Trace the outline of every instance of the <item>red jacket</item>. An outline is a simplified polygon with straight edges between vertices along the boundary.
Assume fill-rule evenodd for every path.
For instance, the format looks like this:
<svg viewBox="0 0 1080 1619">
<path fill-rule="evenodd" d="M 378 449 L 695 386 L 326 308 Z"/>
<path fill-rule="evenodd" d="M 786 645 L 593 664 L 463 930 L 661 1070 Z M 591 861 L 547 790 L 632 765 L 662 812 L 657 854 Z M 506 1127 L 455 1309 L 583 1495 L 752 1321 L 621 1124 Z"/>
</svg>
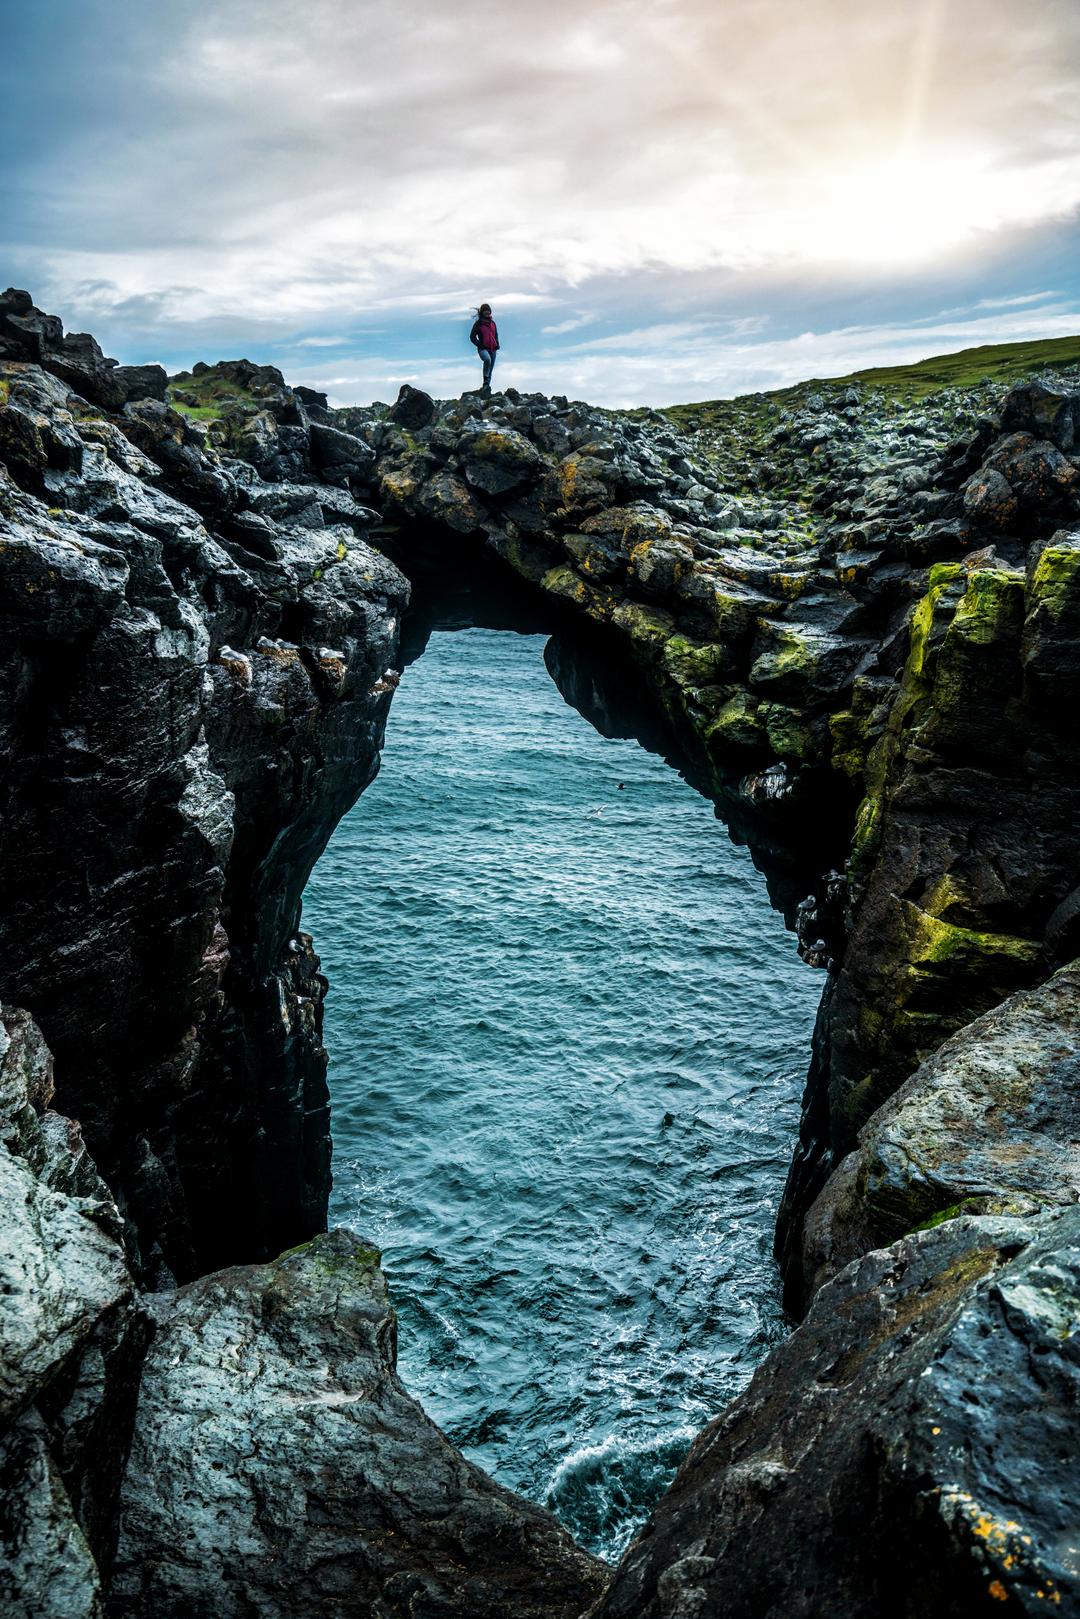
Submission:
<svg viewBox="0 0 1080 1619">
<path fill-rule="evenodd" d="M 483 317 L 474 322 L 470 335 L 471 342 L 479 349 L 485 349 L 493 353 L 499 349 L 499 344 L 497 330 L 494 320 L 489 317 Z"/>
</svg>

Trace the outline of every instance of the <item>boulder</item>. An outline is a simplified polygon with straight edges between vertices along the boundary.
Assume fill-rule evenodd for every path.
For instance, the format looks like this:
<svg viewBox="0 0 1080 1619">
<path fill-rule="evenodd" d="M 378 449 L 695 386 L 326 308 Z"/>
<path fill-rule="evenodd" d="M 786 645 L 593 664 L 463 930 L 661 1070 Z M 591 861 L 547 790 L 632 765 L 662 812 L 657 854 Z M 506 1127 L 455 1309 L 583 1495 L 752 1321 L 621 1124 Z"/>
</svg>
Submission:
<svg viewBox="0 0 1080 1619">
<path fill-rule="evenodd" d="M 80 419 L 76 425 L 76 431 L 85 444 L 101 445 L 109 459 L 128 473 L 142 480 L 154 480 L 160 478 L 162 469 L 146 455 L 112 422 L 91 417 Z"/>
<path fill-rule="evenodd" d="M 983 417 L 976 425 L 975 431 L 961 437 L 947 445 L 941 459 L 931 470 L 931 476 L 935 485 L 949 491 L 957 491 L 969 476 L 981 465 L 983 457 L 996 435 L 995 422 Z"/>
<path fill-rule="evenodd" d="M 468 484 L 488 494 L 501 494 L 518 487 L 529 478 L 540 463 L 540 455 L 532 443 L 513 428 L 483 423 L 476 429 L 463 434 L 459 442 L 459 450 Z"/>
<path fill-rule="evenodd" d="M 834 702 L 851 686 L 873 652 L 871 643 L 850 638 L 830 635 L 810 625 L 763 621 L 758 630 L 751 652 L 752 662 L 748 679 L 752 690 L 777 702 L 806 708 L 828 699 Z"/>
<path fill-rule="evenodd" d="M 691 570 L 693 563 L 693 551 L 684 543 L 671 538 L 659 540 L 645 540 L 635 547 L 631 555 L 631 574 L 641 596 L 647 601 L 662 601 L 670 604 L 674 597 L 678 584 Z"/>
<path fill-rule="evenodd" d="M 920 1224 L 939 1223 L 960 1213 L 1031 1213 L 1043 1207 L 1072 1206 L 1080 1196 L 1080 965 L 1073 963 L 1038 988 L 1014 995 L 946 1041 L 861 1128 L 858 1148 L 844 1159 L 806 1216 L 803 1243 L 807 1296 L 852 1259 L 897 1239 Z"/>
<path fill-rule="evenodd" d="M 1030 1219 L 960 1218 L 867 1255 L 822 1287 L 804 1324 L 757 1369 L 747 1391 L 699 1433 L 673 1483 L 624 1557 L 592 1619 L 948 1619 L 1010 1611 L 1075 1613 L 1080 1599 L 1080 1557 L 1076 1551 L 1075 1458 L 1080 1436 L 1080 1380 L 1075 1343 L 1080 1312 L 1080 1210 Z"/>
<path fill-rule="evenodd" d="M 434 401 L 428 394 L 405 383 L 401 387 L 397 400 L 389 412 L 389 419 L 407 431 L 415 432 L 431 425 L 437 420 L 438 410 Z"/>
<path fill-rule="evenodd" d="M 584 534 L 601 536 L 616 547 L 623 556 L 629 557 L 637 546 L 650 542 L 668 541 L 672 535 L 672 522 L 667 513 L 642 501 L 626 506 L 612 506 L 582 520 L 581 529 Z"/>
<path fill-rule="evenodd" d="M 550 1513 L 501 1487 L 454 1449 L 405 1391 L 396 1374 L 396 1321 L 375 1251 L 349 1232 L 337 1229 L 269 1264 L 224 1271 L 150 1301 L 158 1330 L 144 1366 L 136 1430 L 123 1496 L 121 1534 L 111 1593 L 113 1615 L 177 1619 L 211 1611 L 221 1619 L 253 1615 L 322 1619 L 329 1613 L 446 1615 L 446 1619 L 506 1619 L 577 1615 L 605 1589 L 608 1567 L 578 1548 Z"/>
<path fill-rule="evenodd" d="M 194 367 L 193 374 L 199 376 L 213 369 L 223 378 L 251 391 L 267 388 L 278 390 L 285 388 L 284 376 L 278 368 L 268 365 L 258 365 L 246 359 L 232 361 L 218 361 L 213 368 L 201 363 Z"/>
<path fill-rule="evenodd" d="M 1031 381 L 1011 389 L 1003 404 L 1000 417 L 1001 430 L 1006 434 L 1027 433 L 1038 439 L 1049 439 L 1060 451 L 1068 453 L 1073 449 L 1077 429 L 1080 425 L 1080 396 L 1055 391 L 1036 381 Z"/>
<path fill-rule="evenodd" d="M 707 561 L 678 580 L 676 611 L 691 633 L 706 640 L 723 642 L 735 652 L 745 651 L 755 634 L 759 621 L 767 615 L 779 615 L 783 604 L 759 591 L 729 578 L 724 572 Z"/>
<path fill-rule="evenodd" d="M 416 497 L 419 508 L 427 515 L 460 533 L 473 532 L 480 528 L 485 514 L 462 479 L 450 472 L 442 472 L 427 480 L 421 487 Z"/>
<path fill-rule="evenodd" d="M 331 468 L 340 466 L 355 467 L 370 466 L 374 460 L 374 453 L 364 440 L 322 423 L 312 423 L 310 430 L 311 454 L 317 466 Z"/>
<path fill-rule="evenodd" d="M 118 366 L 112 373 L 112 379 L 117 386 L 124 389 L 125 402 L 148 398 L 166 402 L 166 386 L 168 379 L 164 368 L 155 363 L 137 366 Z"/>
<path fill-rule="evenodd" d="M 48 465 L 49 458 L 45 443 L 48 421 L 41 413 L 17 406 L 0 405 L 0 455 L 8 466 L 24 481 L 31 480 Z"/>
<path fill-rule="evenodd" d="M 602 538 L 594 538 L 586 534 L 573 532 L 562 535 L 562 543 L 572 565 L 585 577 L 592 580 L 625 581 L 627 574 L 627 563 L 617 550 L 605 543 Z"/>
<path fill-rule="evenodd" d="M 208 448 L 204 424 L 189 420 L 165 404 L 153 399 L 144 399 L 125 404 L 120 428 L 139 449 L 162 469 L 164 484 L 168 491 L 206 513 L 228 513 L 237 504 L 235 483 L 221 466 L 216 454 Z"/>
<path fill-rule="evenodd" d="M 1076 483 L 1076 469 L 1051 442 L 1037 440 L 1028 434 L 1018 433 L 998 442 L 984 464 L 984 475 L 998 473 L 1008 481 L 1021 507 L 1037 511 L 1054 508 L 1071 493 Z"/>
<path fill-rule="evenodd" d="M 257 467 L 266 465 L 278 452 L 279 437 L 276 417 L 269 411 L 262 411 L 245 419 L 243 427 L 236 440 L 236 448 L 241 457 Z"/>
<path fill-rule="evenodd" d="M 282 482 L 255 487 L 248 492 L 249 509 L 261 517 L 290 528 L 296 525 L 315 528 L 322 527 L 326 521 L 342 519 L 363 528 L 377 520 L 378 514 L 370 508 L 359 504 L 347 490 L 321 484 L 298 484 Z"/>
<path fill-rule="evenodd" d="M 557 459 L 566 455 L 570 448 L 570 435 L 564 423 L 555 415 L 541 415 L 533 419 L 532 432 L 534 440 L 546 454 Z"/>
<path fill-rule="evenodd" d="M 28 292 L 10 288 L 0 298 L 0 341 L 6 356 L 32 362 L 59 378 L 84 399 L 110 410 L 119 410 L 125 402 L 125 389 L 113 379 L 117 361 L 105 357 L 95 339 L 86 333 L 64 335 L 62 321 L 35 308 Z"/>
<path fill-rule="evenodd" d="M 1018 503 L 1013 489 L 1001 471 L 990 467 L 973 475 L 966 485 L 964 492 L 964 513 L 974 521 L 997 529 L 1008 529 L 1015 521 L 1018 510 Z"/>
</svg>

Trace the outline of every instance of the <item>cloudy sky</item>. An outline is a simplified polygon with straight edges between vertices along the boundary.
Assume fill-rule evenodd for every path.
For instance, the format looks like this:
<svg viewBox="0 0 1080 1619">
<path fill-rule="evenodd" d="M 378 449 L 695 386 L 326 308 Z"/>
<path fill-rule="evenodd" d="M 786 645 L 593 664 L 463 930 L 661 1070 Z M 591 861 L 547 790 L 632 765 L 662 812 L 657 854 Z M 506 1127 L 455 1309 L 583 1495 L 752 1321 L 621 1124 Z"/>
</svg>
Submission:
<svg viewBox="0 0 1080 1619">
<path fill-rule="evenodd" d="M 3 179 L 0 274 L 126 363 L 158 359 L 170 369 L 245 353 L 348 402 L 393 398 L 405 379 L 446 397 L 477 381 L 467 338 L 470 306 L 487 298 L 501 326 L 501 381 L 611 404 L 667 403 L 726 395 L 989 342 L 1080 332 L 1080 4 L 1075 0 L 210 0 L 39 0 L 7 10 L 0 73 Z"/>
</svg>

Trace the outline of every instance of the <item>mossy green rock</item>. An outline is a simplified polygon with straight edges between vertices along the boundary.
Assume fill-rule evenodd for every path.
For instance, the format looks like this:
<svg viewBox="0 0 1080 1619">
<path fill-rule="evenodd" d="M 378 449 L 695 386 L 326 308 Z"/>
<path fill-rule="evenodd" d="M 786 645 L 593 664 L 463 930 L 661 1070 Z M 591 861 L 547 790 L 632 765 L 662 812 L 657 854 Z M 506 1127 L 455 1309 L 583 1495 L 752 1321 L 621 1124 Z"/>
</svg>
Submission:
<svg viewBox="0 0 1080 1619">
<path fill-rule="evenodd" d="M 884 731 L 866 758 L 867 795 L 858 816 L 848 885 L 857 915 L 834 1005 L 830 1091 L 834 1136 L 846 1152 L 869 1115 L 952 1033 L 1041 975 L 1041 939 L 1032 927 L 1028 897 L 1049 854 L 1054 866 L 1067 864 L 1069 844 L 1032 846 L 1018 829 L 1033 812 L 1025 769 L 1024 652 L 1033 603 L 1022 573 L 1005 567 L 941 564 L 931 569 L 928 591 L 913 613 L 907 664 Z M 854 723 L 834 721 L 834 743 L 848 740 Z"/>
<path fill-rule="evenodd" d="M 543 588 L 551 594 L 579 608 L 598 622 L 609 622 L 618 607 L 617 598 L 609 591 L 588 581 L 570 567 L 557 565 L 545 574 L 542 581 Z"/>
<path fill-rule="evenodd" d="M 710 715 L 703 728 L 707 746 L 719 761 L 724 761 L 731 749 L 761 749 L 766 744 L 766 727 L 759 713 L 757 700 L 739 688 Z"/>
<path fill-rule="evenodd" d="M 782 612 L 781 603 L 748 585 L 732 580 L 723 572 L 706 564 L 680 579 L 677 587 L 678 611 L 698 625 L 704 638 L 725 644 L 736 654 L 749 647 L 762 617 Z"/>
<path fill-rule="evenodd" d="M 838 697 L 852 684 L 856 673 L 866 658 L 868 648 L 859 642 L 822 633 L 798 624 L 762 622 L 755 637 L 748 680 L 753 691 L 778 703 L 804 708 Z"/>
</svg>

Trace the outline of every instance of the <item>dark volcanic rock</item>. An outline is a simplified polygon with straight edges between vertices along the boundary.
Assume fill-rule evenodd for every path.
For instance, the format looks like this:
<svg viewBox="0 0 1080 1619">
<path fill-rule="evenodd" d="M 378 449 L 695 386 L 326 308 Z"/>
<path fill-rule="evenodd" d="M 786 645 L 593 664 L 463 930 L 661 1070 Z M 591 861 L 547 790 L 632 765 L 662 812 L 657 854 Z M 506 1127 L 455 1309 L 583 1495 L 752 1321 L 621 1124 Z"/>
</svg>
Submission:
<svg viewBox="0 0 1080 1619">
<path fill-rule="evenodd" d="M 1038 439 L 1049 439 L 1060 451 L 1067 452 L 1073 450 L 1080 421 L 1078 417 L 1076 396 L 1059 393 L 1033 381 L 1012 389 L 1003 407 L 1000 422 L 1002 433 L 1027 433 Z"/>
<path fill-rule="evenodd" d="M 974 520 L 996 528 L 1009 529 L 1016 519 L 1018 512 L 1018 502 L 1014 490 L 1001 471 L 988 467 L 973 475 L 966 486 L 964 496 L 964 509 L 966 514 Z"/>
<path fill-rule="evenodd" d="M 1080 1211 L 1028 1221 L 991 1217 L 958 1219 L 869 1255 L 822 1288 L 804 1325 L 758 1369 L 747 1391 L 699 1434 L 669 1491 L 619 1565 L 609 1593 L 593 1611 L 594 1619 L 963 1619 L 1003 1611 L 1076 1613 L 1080 1604 L 1080 1562 L 1075 1529 L 1075 1454 L 1079 1439 L 1077 1325 L 1080 1315 Z"/>
<path fill-rule="evenodd" d="M 236 485 L 221 465 L 215 452 L 208 451 L 203 428 L 156 399 L 145 398 L 126 405 L 120 425 L 126 436 L 152 461 L 162 469 L 164 486 L 179 499 L 186 501 L 205 514 L 227 514 L 237 503 Z"/>
<path fill-rule="evenodd" d="M 48 1110 L 47 1052 L 27 1012 L 8 1016 L 0 1158 L 7 1240 L 0 1417 L 0 1594 L 17 1611 L 255 1614 L 567 1614 L 599 1595 L 604 1575 L 549 1519 L 463 1462 L 396 1382 L 390 1313 L 374 1258 L 343 1233 L 273 1259 L 322 1230 L 330 1177 L 319 955 L 299 924 L 301 890 L 336 821 L 373 777 L 399 660 L 406 573 L 520 589 L 558 629 L 546 656 L 562 690 L 607 733 L 645 736 L 713 800 L 764 869 L 808 962 L 828 968 L 799 1140 L 778 1229 L 791 1306 L 818 1285 L 812 1318 L 703 1438 L 626 1562 L 603 1612 L 665 1616 L 842 1614 L 944 1619 L 1006 1602 L 1076 1609 L 1070 1485 L 1075 1220 L 1032 1213 L 1068 1202 L 1075 1186 L 1074 969 L 1043 982 L 1080 950 L 1080 510 L 1075 452 L 1080 397 L 1063 383 L 980 387 L 902 406 L 875 390 L 818 385 L 769 400 L 718 402 L 712 436 L 656 412 L 615 412 L 517 392 L 439 402 L 405 387 L 396 405 L 341 410 L 247 359 L 199 366 L 163 390 L 157 367 L 122 368 L 15 290 L 0 298 L 0 873 L 0 992 L 36 1017 L 55 1052 L 58 1115 Z M 118 1582 L 108 1594 L 117 1502 L 148 1331 L 133 1279 L 158 1290 Z"/>
<path fill-rule="evenodd" d="M 81 1119 L 93 1152 L 128 1215 L 132 1254 L 147 1281 L 181 1279 L 233 1259 L 265 1257 L 322 1228 L 328 1184 L 329 1131 L 317 956 L 296 929 L 302 887 L 335 822 L 375 773 L 407 581 L 347 528 L 290 528 L 261 527 L 262 555 L 211 533 L 196 510 L 155 485 L 235 506 L 238 484 L 190 440 L 187 423 L 163 404 L 144 399 L 119 418 L 142 451 L 106 419 L 78 418 L 83 470 L 43 471 L 51 504 L 0 487 L 0 614 L 7 648 L 0 663 L 0 734 L 6 754 L 0 851 L 5 880 L 3 993 L 35 1014 L 56 1057 L 60 1104 Z M 42 438 L 67 425 L 40 372 L 26 367 L 10 394 L 35 383 Z M 343 503 L 361 521 L 351 496 L 323 489 L 328 511 Z M 153 467 L 155 484 L 124 468 Z"/>
<path fill-rule="evenodd" d="M 119 366 L 112 372 L 112 380 L 125 390 L 126 402 L 146 398 L 152 398 L 164 403 L 166 399 L 167 374 L 161 365 L 151 364 L 139 366 Z"/>
<path fill-rule="evenodd" d="M 807 1297 L 847 1263 L 929 1221 L 943 1221 L 960 1213 L 1033 1213 L 1042 1208 L 1074 1205 L 1080 1186 L 1080 965 L 1072 964 L 1042 986 L 1014 996 L 952 1037 L 875 1113 L 859 1133 L 859 1146 L 840 1163 L 807 1215 L 802 1245 Z"/>
<path fill-rule="evenodd" d="M 389 414 L 389 419 L 407 430 L 414 431 L 430 426 L 437 418 L 437 408 L 432 398 L 423 391 L 412 387 L 407 383 L 402 385 L 397 399 Z M 322 402 L 325 404 L 325 395 Z"/>
<path fill-rule="evenodd" d="M 113 378 L 117 362 L 105 357 L 94 338 L 88 334 L 64 334 L 61 321 L 35 308 L 28 292 L 10 288 L 0 296 L 0 356 L 33 363 L 60 379 L 83 398 L 111 410 L 119 409 L 125 401 L 126 389 Z"/>
<path fill-rule="evenodd" d="M 30 1408 L 0 1439 L 0 1602 L 5 1613 L 23 1619 L 102 1619 L 102 1577 L 50 1453 L 47 1433 L 40 1414 Z"/>
<path fill-rule="evenodd" d="M 1080 608 L 1080 538 L 1064 530 L 1032 550 L 1028 573 L 1000 564 L 991 552 L 976 553 L 968 566 L 941 564 L 930 575 L 930 589 L 913 618 L 910 655 L 884 731 L 871 754 L 849 870 L 848 943 L 829 1007 L 829 1033 L 810 1076 L 801 1140 L 778 1231 L 778 1250 L 787 1271 L 790 1308 L 799 1309 L 803 1274 L 799 1222 L 833 1165 L 854 1148 L 862 1124 L 946 1038 L 1012 994 L 1048 975 L 1043 936 L 1057 908 L 1074 889 L 1080 865 L 1080 786 L 1075 767 L 1075 722 L 1070 685 Z"/>
<path fill-rule="evenodd" d="M 311 429 L 311 440 L 312 452 L 317 466 L 330 468 L 338 466 L 357 468 L 374 460 L 371 448 L 362 440 L 333 427 L 313 422 Z"/>
<path fill-rule="evenodd" d="M 321 1619 L 329 1613 L 446 1615 L 448 1619 L 571 1619 L 601 1593 L 611 1573 L 606 1565 L 579 1549 L 550 1513 L 501 1487 L 457 1452 L 405 1391 L 396 1374 L 396 1321 L 375 1252 L 350 1233 L 339 1229 L 267 1266 L 222 1272 L 152 1301 L 157 1333 L 144 1367 L 135 1440 L 125 1486 L 121 1537 L 110 1612 L 138 1619 L 152 1613 L 166 1619 L 211 1611 L 221 1619 L 257 1615 Z"/>
<path fill-rule="evenodd" d="M 25 1010 L 0 1009 L 0 1205 L 4 1213 L 0 1260 L 0 1604 L 6 1613 L 52 1619 L 54 1615 L 100 1616 L 101 1576 L 108 1571 L 116 1536 L 119 1489 L 132 1433 L 141 1358 L 149 1335 L 120 1240 L 121 1216 L 83 1145 L 78 1124 L 52 1111 L 53 1062 L 39 1031 Z"/>
</svg>

